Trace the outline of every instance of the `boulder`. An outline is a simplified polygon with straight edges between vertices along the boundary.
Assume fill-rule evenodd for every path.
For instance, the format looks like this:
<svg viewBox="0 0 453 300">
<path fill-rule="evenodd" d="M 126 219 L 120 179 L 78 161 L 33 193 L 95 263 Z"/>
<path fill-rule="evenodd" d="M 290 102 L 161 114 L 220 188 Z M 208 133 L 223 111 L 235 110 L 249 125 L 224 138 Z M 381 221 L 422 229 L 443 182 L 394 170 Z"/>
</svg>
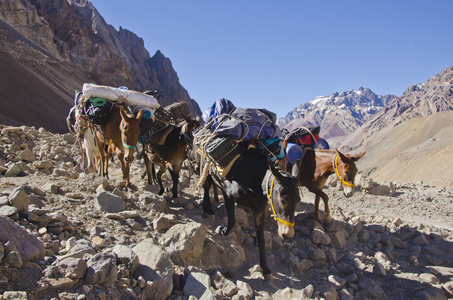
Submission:
<svg viewBox="0 0 453 300">
<path fill-rule="evenodd" d="M 44 258 L 45 254 L 45 247 L 43 243 L 39 239 L 32 235 L 22 227 L 9 218 L 5 216 L 0 215 L 0 242 L 4 245 L 5 249 L 5 253 L 9 253 L 15 251 L 19 253 L 22 260 L 25 261 L 29 261 L 40 260 Z"/>
<path fill-rule="evenodd" d="M 147 299 L 165 299 L 170 296 L 173 288 L 173 266 L 170 260 L 170 257 L 163 247 L 157 244 L 153 239 L 149 238 L 144 240 L 131 249 L 139 256 L 139 260 L 140 264 L 134 274 L 134 278 L 138 279 L 141 275 L 147 282 L 145 289 Z"/>
</svg>

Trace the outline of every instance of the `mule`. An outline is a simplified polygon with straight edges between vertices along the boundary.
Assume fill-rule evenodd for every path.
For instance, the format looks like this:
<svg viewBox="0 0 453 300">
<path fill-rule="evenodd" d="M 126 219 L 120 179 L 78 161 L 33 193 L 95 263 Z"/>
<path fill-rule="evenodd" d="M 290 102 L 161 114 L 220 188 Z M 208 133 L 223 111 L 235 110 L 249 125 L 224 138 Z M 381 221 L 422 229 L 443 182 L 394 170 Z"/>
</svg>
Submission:
<svg viewBox="0 0 453 300">
<path fill-rule="evenodd" d="M 331 223 L 331 214 L 328 202 L 329 198 L 322 190 L 329 176 L 335 173 L 343 189 L 343 192 L 346 197 L 351 197 L 354 193 L 354 180 L 357 173 L 357 168 L 355 164 L 366 152 L 356 155 L 344 154 L 337 150 L 314 150 L 308 147 L 304 149 L 304 154 L 300 162 L 300 173 L 298 177 L 298 182 L 300 186 L 304 186 L 311 192 L 315 194 L 315 209 L 314 216 L 316 220 L 321 220 L 319 212 L 319 203 L 322 198 L 325 208 L 325 222 Z"/>
<path fill-rule="evenodd" d="M 235 227 L 235 203 L 251 208 L 254 217 L 260 260 L 260 264 L 264 276 L 266 280 L 272 280 L 272 273 L 267 264 L 265 253 L 265 244 L 264 231 L 268 201 L 270 202 L 274 218 L 277 222 L 278 226 L 278 233 L 281 238 L 285 239 L 294 237 L 294 215 L 297 204 L 300 200 L 296 177 L 286 171 L 278 171 L 261 151 L 252 149 L 241 156 L 234 164 L 232 168 L 226 176 L 221 188 L 227 211 L 228 221 L 226 227 L 221 227 L 219 234 L 225 236 Z M 210 174 L 203 184 L 204 193 L 202 206 L 204 214 L 213 215 L 214 213 L 209 195 L 209 190 L 214 181 Z M 292 170 L 293 174 L 299 174 L 298 168 L 300 164 L 295 164 Z"/>
<path fill-rule="evenodd" d="M 103 176 L 108 178 L 108 161 L 112 153 L 115 153 L 121 165 L 123 179 L 126 180 L 126 187 L 131 188 L 130 177 L 129 179 L 130 165 L 134 159 L 134 151 L 136 147 L 140 133 L 139 125 L 144 112 L 141 109 L 137 114 L 137 116 L 129 115 L 121 105 L 119 106 L 114 106 L 109 119 L 106 124 L 101 125 L 101 131 L 97 131 L 96 135 L 99 140 L 98 147 L 101 159 L 101 172 Z M 106 153 L 104 153 L 104 145 L 108 145 Z"/>
<path fill-rule="evenodd" d="M 184 161 L 187 157 L 188 148 L 191 144 L 193 139 L 192 131 L 200 125 L 199 121 L 193 119 L 189 117 L 185 117 L 186 123 L 182 126 L 174 126 L 173 130 L 168 135 L 163 145 L 155 144 L 152 140 L 147 142 L 144 148 L 145 153 L 144 157 L 146 170 L 148 177 L 148 184 L 152 184 L 153 177 L 156 179 L 159 186 L 159 190 L 158 194 L 161 195 L 164 193 L 164 188 L 162 182 L 162 176 L 168 168 L 172 179 L 172 198 L 178 198 L 178 189 L 179 173 L 182 167 Z M 159 170 L 156 177 L 154 175 L 154 164 L 159 166 Z"/>
</svg>

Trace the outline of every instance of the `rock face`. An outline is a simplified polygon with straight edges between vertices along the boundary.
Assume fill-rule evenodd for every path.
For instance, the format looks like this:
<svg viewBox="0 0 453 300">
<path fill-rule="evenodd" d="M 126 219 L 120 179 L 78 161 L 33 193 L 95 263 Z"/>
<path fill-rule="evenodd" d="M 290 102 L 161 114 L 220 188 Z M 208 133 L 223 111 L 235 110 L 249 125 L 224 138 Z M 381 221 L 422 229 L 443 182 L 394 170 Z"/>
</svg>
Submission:
<svg viewBox="0 0 453 300">
<path fill-rule="evenodd" d="M 120 27 L 118 31 L 104 20 L 89 1 L 42 0 L 17 1 L 7 0 L 0 3 L 0 61 L 6 72 L 2 72 L 0 91 L 2 92 L 0 122 L 12 125 L 28 125 L 41 126 L 54 132 L 68 132 L 64 119 L 73 103 L 74 91 L 82 88 L 83 83 L 88 82 L 112 86 L 126 86 L 130 89 L 141 91 L 155 89 L 163 96 L 158 100 L 163 106 L 180 101 L 186 102 L 193 117 L 202 114 L 196 102 L 191 99 L 187 91 L 180 85 L 178 76 L 172 66 L 171 61 L 158 50 L 152 58 L 144 46 L 144 41 L 132 32 Z M 19 100 L 22 106 L 16 106 Z M 32 115 L 28 110 L 34 111 Z"/>
</svg>

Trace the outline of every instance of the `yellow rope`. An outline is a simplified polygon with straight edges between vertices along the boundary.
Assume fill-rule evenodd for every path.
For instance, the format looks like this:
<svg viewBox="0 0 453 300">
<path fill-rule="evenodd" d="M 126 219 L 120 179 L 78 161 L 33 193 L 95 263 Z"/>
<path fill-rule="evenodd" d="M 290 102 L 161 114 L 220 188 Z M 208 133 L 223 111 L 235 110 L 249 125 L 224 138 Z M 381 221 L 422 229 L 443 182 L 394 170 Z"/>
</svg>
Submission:
<svg viewBox="0 0 453 300">
<path fill-rule="evenodd" d="M 295 223 L 293 222 L 288 222 L 278 217 L 277 216 L 273 203 L 272 196 L 273 192 L 273 188 L 274 184 L 275 176 L 273 176 L 270 188 L 270 192 L 269 189 L 268 184 L 270 176 L 273 174 L 271 173 L 270 173 L 266 181 L 266 190 L 268 198 L 270 202 L 274 217 L 274 220 L 278 221 L 287 226 L 293 227 Z"/>
</svg>

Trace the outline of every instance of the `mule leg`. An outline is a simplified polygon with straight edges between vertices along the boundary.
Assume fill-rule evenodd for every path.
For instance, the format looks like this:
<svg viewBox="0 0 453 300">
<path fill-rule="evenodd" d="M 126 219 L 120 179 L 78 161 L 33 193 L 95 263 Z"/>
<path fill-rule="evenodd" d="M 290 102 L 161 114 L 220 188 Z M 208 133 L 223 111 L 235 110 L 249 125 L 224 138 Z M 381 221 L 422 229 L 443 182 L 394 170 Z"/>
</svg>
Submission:
<svg viewBox="0 0 453 300">
<path fill-rule="evenodd" d="M 315 206 L 314 217 L 316 220 L 320 220 L 319 209 L 320 196 L 316 194 L 315 197 Z"/>
<path fill-rule="evenodd" d="M 326 194 L 319 189 L 314 189 L 316 190 L 309 190 L 314 193 L 315 193 L 315 209 L 314 216 L 316 220 L 320 221 L 321 219 L 319 212 L 319 206 L 320 198 L 322 198 L 324 203 L 325 209 L 325 220 L 328 224 L 329 223 L 331 222 L 331 218 L 330 209 L 328 203 L 329 198 L 328 198 L 327 194 Z"/>
<path fill-rule="evenodd" d="M 325 221 L 328 223 L 332 222 L 331 221 L 331 215 L 329 206 L 328 202 L 329 198 L 323 191 L 321 196 L 324 202 L 325 210 Z"/>
<path fill-rule="evenodd" d="M 157 174 L 157 178 L 158 184 L 160 189 L 159 190 L 158 195 L 163 195 L 164 191 L 164 188 L 162 182 L 162 176 L 166 170 L 166 167 L 164 166 L 160 166 L 159 170 Z"/>
<path fill-rule="evenodd" d="M 227 215 L 228 219 L 227 227 L 224 227 L 220 228 L 220 234 L 224 236 L 228 235 L 228 234 L 234 227 L 236 223 L 235 216 L 235 200 L 229 197 L 224 193 L 223 194 L 227 211 Z"/>
<path fill-rule="evenodd" d="M 209 218 L 213 218 L 210 216 L 214 216 L 214 213 L 212 205 L 209 194 L 209 190 L 211 186 L 214 186 L 214 190 L 215 189 L 215 185 L 211 176 L 209 174 L 203 184 L 203 188 L 204 192 L 202 205 L 203 211 L 203 215 L 208 217 Z"/>
<path fill-rule="evenodd" d="M 254 212 L 255 218 L 255 226 L 257 238 L 259 253 L 260 261 L 260 265 L 263 271 L 264 278 L 268 281 L 272 281 L 273 279 L 272 273 L 270 269 L 268 267 L 265 252 L 265 238 L 264 234 L 265 216 L 265 211 L 261 211 L 263 212 L 257 213 Z"/>
<path fill-rule="evenodd" d="M 178 198 L 178 189 L 179 177 L 179 173 L 182 167 L 182 163 L 184 162 L 180 161 L 182 162 L 178 162 L 174 165 L 168 168 L 172 178 L 172 184 L 173 182 L 172 189 L 172 197 L 174 198 Z"/>
<path fill-rule="evenodd" d="M 149 158 L 147 153 L 145 153 L 144 156 L 145 165 L 145 169 L 144 173 L 148 175 L 147 176 L 148 185 L 151 185 L 152 183 L 152 181 L 153 163 L 152 163 L 150 158 Z M 142 178 L 144 177 L 143 175 Z"/>
<path fill-rule="evenodd" d="M 177 189 L 179 178 L 179 173 L 178 173 L 171 169 L 169 169 L 170 175 L 171 173 L 172 183 L 172 197 L 174 198 L 178 198 L 178 189 Z"/>
<path fill-rule="evenodd" d="M 125 160 L 124 153 L 122 151 L 117 155 L 121 166 L 122 172 L 122 179 L 126 181 L 126 185 L 127 187 L 131 187 L 129 172 L 130 174 L 130 167 L 129 163 Z"/>
</svg>

